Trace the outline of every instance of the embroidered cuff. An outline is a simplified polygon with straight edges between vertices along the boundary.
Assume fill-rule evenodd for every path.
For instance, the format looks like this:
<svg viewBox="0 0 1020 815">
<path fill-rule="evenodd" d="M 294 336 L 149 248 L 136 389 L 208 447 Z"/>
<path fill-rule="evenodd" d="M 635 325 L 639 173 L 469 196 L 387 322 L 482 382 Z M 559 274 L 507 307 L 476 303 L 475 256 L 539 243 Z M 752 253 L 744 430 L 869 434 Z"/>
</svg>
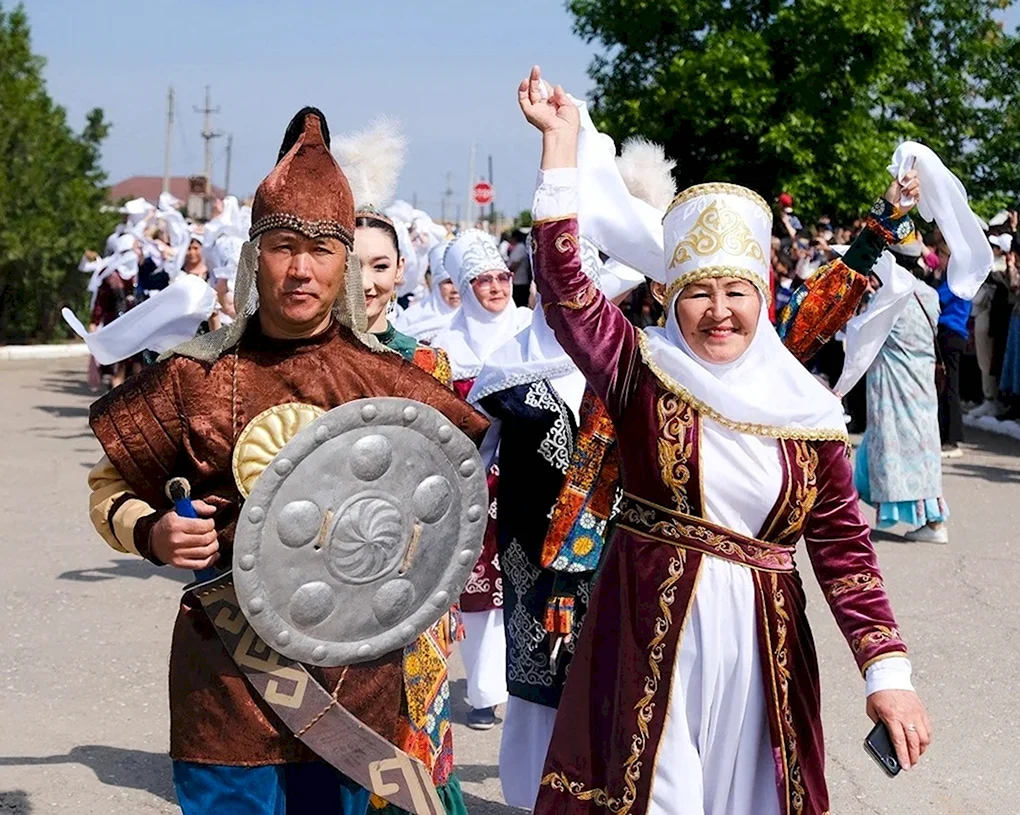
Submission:
<svg viewBox="0 0 1020 815">
<path fill-rule="evenodd" d="M 532 215 L 534 222 L 564 217 L 576 214 L 578 210 L 578 168 L 557 168 L 539 171 L 535 195 L 533 200 Z"/>
<path fill-rule="evenodd" d="M 914 687 L 911 681 L 912 667 L 909 659 L 901 656 L 891 656 L 874 662 L 865 670 L 866 697 L 876 692 L 888 690 L 906 690 L 913 691 Z"/>
<path fill-rule="evenodd" d="M 852 269 L 863 275 L 869 274 L 882 251 L 890 245 L 901 242 L 913 234 L 914 226 L 909 216 L 904 214 L 885 199 L 879 199 L 873 206 L 868 215 L 864 229 L 845 254 L 843 260 Z"/>
</svg>

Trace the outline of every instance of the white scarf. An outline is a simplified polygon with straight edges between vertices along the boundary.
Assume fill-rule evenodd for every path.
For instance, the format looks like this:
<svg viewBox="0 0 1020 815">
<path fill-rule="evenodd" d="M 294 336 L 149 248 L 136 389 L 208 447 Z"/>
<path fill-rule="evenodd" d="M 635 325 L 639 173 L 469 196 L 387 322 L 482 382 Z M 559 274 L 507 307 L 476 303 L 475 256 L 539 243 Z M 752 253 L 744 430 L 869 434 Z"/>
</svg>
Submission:
<svg viewBox="0 0 1020 815">
<path fill-rule="evenodd" d="M 756 333 L 750 345 L 738 359 L 724 364 L 711 363 L 697 356 L 682 335 L 676 318 L 675 299 L 669 305 L 666 328 L 647 328 L 638 338 L 644 360 L 667 388 L 688 401 L 704 415 L 724 426 L 747 434 L 775 438 L 795 438 L 821 440 L 847 440 L 841 401 L 817 380 L 784 346 L 768 318 L 768 310 L 762 301 Z"/>
<path fill-rule="evenodd" d="M 432 272 L 431 291 L 419 302 L 415 302 L 403 313 L 395 324 L 397 329 L 423 342 L 431 342 L 438 334 L 449 326 L 460 306 L 450 306 L 444 299 L 440 290 L 441 283 L 451 280 L 451 275 L 441 261 L 448 242 L 444 241 L 429 251 L 429 266 Z"/>
<path fill-rule="evenodd" d="M 921 193 L 917 203 L 918 213 L 925 221 L 934 221 L 938 226 L 951 252 L 947 273 L 949 287 L 955 295 L 965 300 L 972 300 L 984 282 L 992 266 L 993 255 L 980 221 L 970 208 L 965 187 L 931 149 L 919 143 L 908 141 L 897 147 L 888 170 L 899 181 L 913 167 L 917 170 L 921 185 Z M 900 206 L 913 204 L 911 200 L 903 200 Z"/>
<path fill-rule="evenodd" d="M 488 358 L 503 344 L 513 339 L 515 334 L 528 326 L 532 318 L 532 309 L 516 306 L 511 298 L 502 312 L 496 314 L 485 309 L 476 298 L 472 287 L 468 284 L 461 291 L 461 307 L 452 320 L 449 326 L 435 337 L 432 345 L 445 350 L 450 360 L 454 381 L 474 378 L 479 374 Z"/>
</svg>

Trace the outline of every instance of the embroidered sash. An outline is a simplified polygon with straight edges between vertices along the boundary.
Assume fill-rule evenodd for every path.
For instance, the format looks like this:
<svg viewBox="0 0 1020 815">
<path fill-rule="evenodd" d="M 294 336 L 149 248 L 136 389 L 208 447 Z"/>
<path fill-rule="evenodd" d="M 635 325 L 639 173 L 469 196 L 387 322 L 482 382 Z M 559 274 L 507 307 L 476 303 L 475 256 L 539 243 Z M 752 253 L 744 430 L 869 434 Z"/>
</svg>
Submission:
<svg viewBox="0 0 1020 815">
<path fill-rule="evenodd" d="M 704 519 L 666 508 L 628 493 L 624 492 L 616 524 L 619 528 L 678 548 L 695 550 L 754 569 L 771 572 L 794 572 L 793 556 L 796 546 L 782 546 L 743 535 Z"/>
</svg>

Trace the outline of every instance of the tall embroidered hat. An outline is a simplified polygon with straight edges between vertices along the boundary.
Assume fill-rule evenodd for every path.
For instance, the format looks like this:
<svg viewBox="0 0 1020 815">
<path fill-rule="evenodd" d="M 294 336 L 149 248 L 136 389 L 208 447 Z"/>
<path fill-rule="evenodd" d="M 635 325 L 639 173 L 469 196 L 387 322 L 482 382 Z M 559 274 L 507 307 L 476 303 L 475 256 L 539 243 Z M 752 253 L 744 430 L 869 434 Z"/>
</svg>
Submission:
<svg viewBox="0 0 1020 815">
<path fill-rule="evenodd" d="M 455 240 L 447 247 L 443 257 L 443 264 L 460 289 L 466 289 L 473 280 L 485 272 L 505 272 L 509 270 L 492 236 L 480 229 L 467 229 L 459 234 Z"/>
<path fill-rule="evenodd" d="M 666 303 L 671 302 L 676 293 L 691 283 L 708 278 L 737 277 L 747 280 L 756 286 L 767 301 L 770 296 L 769 269 L 772 217 L 768 205 L 760 195 L 742 186 L 724 183 L 710 183 L 690 187 L 675 198 L 663 217 L 664 254 L 667 289 Z"/>
<path fill-rule="evenodd" d="M 258 187 L 253 204 L 250 238 L 254 239 L 269 230 L 283 228 L 295 230 L 311 238 L 326 237 L 337 238 L 349 248 L 353 249 L 354 213 L 354 198 L 348 181 L 329 148 L 329 133 L 325 118 L 317 108 L 305 107 L 295 116 L 287 130 L 281 148 L 281 157 L 274 168 Z"/>
</svg>

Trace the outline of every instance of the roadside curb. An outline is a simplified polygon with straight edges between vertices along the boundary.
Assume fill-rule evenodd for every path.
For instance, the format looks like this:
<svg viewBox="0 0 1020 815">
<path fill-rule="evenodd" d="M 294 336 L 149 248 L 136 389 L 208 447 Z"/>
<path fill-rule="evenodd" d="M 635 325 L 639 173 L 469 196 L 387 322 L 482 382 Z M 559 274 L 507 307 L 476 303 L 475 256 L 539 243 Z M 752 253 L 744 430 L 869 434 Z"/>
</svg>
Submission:
<svg viewBox="0 0 1020 815">
<path fill-rule="evenodd" d="M 11 361 L 41 359 L 52 359 L 85 357 L 89 355 L 88 347 L 83 343 L 69 343 L 65 344 L 39 345 L 22 345 L 0 346 L 0 361 Z"/>
<path fill-rule="evenodd" d="M 1001 421 L 992 416 L 971 417 L 965 413 L 963 420 L 964 425 L 1000 435 L 1008 436 L 1020 440 L 1020 422 L 1011 420 Z"/>
</svg>

